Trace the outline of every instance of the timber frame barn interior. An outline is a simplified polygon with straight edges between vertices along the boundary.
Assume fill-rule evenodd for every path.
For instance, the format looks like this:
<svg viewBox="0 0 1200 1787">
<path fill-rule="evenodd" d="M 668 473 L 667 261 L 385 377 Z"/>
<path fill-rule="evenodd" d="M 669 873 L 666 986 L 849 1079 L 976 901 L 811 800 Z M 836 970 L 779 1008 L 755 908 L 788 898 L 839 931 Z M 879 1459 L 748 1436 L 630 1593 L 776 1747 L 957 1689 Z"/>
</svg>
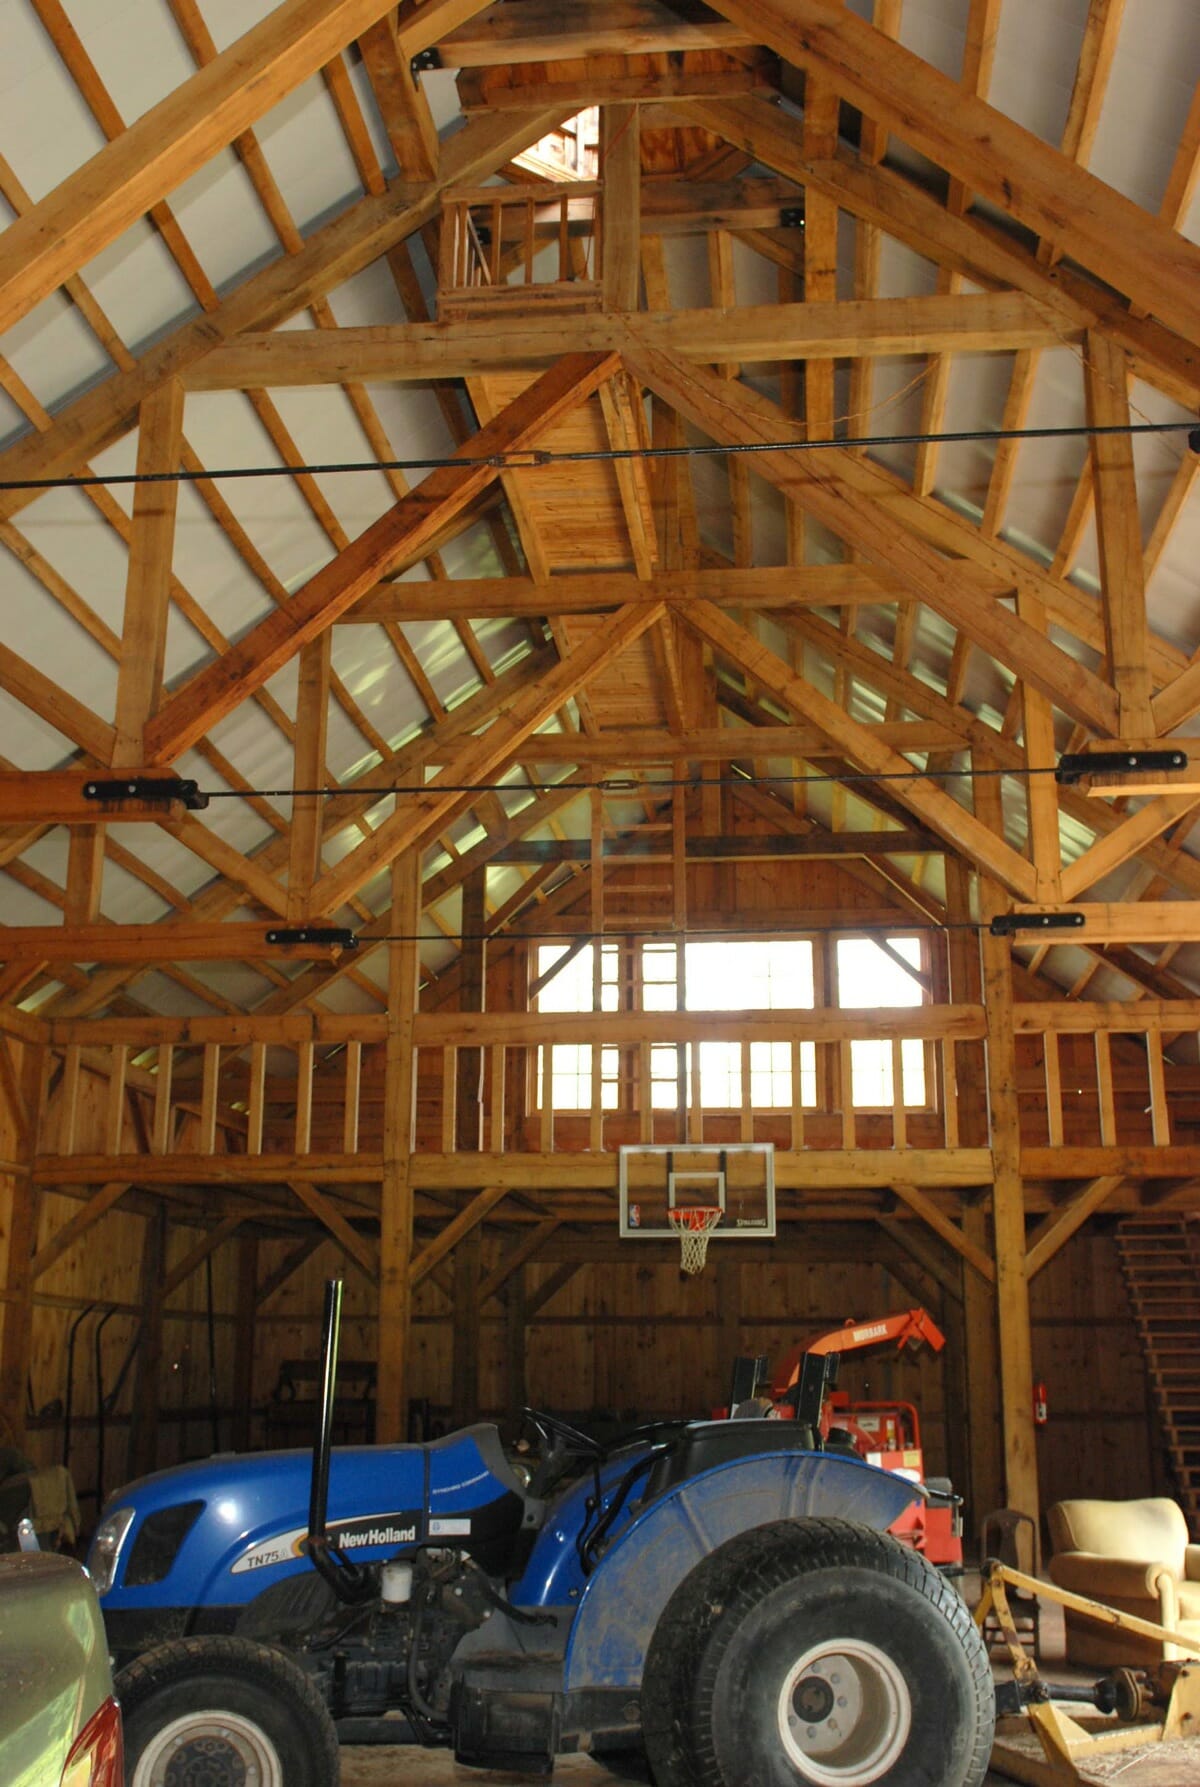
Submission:
<svg viewBox="0 0 1200 1787">
<path fill-rule="evenodd" d="M 1181 1298 L 1200 1299 L 1200 437 L 1200 10 L 1182 0 L 403 0 L 16 0 L 4 9 L 0 195 L 0 1398 L 6 1441 L 76 1473 L 85 1510 L 135 1472 L 227 1446 L 298 1441 L 325 1276 L 347 1276 L 345 1431 L 391 1439 L 536 1402 L 581 1419 L 703 1414 L 723 1400 L 736 1353 L 777 1354 L 815 1328 L 922 1303 L 950 1336 L 943 1355 L 848 1367 L 848 1380 L 920 1405 L 930 1466 L 952 1474 L 969 1510 L 1170 1488 L 1195 1514 L 1200 1458 L 1174 1394 L 1193 1355 L 1163 1362 L 1123 1260 L 1146 1232 L 1169 1249 Z M 715 1236 L 703 1275 L 682 1278 L 673 1243 L 618 1234 L 619 1148 L 772 1143 L 779 1219 L 775 1239 Z M 1042 1381 L 1051 1418 L 1036 1430 L 1030 1386 Z"/>
</svg>

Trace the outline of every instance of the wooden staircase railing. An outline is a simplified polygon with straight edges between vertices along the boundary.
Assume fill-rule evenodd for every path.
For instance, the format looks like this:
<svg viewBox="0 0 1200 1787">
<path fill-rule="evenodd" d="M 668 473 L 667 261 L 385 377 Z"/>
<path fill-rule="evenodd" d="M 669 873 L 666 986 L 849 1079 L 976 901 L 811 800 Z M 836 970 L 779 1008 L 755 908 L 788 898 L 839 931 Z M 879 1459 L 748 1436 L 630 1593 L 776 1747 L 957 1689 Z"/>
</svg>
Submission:
<svg viewBox="0 0 1200 1787">
<path fill-rule="evenodd" d="M 1178 1490 L 1179 1498 L 1193 1533 L 1200 1531 L 1200 1238 L 1195 1223 L 1185 1216 L 1156 1218 L 1129 1217 L 1118 1224 L 1116 1238 L 1124 1280 L 1145 1355 L 1147 1370 Z"/>
</svg>

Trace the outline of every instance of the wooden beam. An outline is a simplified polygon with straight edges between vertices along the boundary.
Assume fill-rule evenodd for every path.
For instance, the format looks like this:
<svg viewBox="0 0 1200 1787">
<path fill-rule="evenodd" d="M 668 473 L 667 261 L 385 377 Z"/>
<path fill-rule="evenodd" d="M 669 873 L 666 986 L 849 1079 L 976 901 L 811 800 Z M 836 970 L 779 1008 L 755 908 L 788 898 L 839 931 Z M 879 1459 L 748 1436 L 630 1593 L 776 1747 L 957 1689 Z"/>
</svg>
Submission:
<svg viewBox="0 0 1200 1787">
<path fill-rule="evenodd" d="M 149 209 L 195 173 L 253 123 L 315 73 L 388 9 L 377 0 L 284 0 L 271 13 L 147 112 L 5 231 L 0 246 L 0 331 L 8 328 L 96 256 Z"/>
<path fill-rule="evenodd" d="M 101 1184 L 118 1174 L 144 1185 L 247 1185 L 285 1183 L 300 1177 L 311 1183 L 373 1184 L 385 1179 L 384 1154 L 360 1149 L 357 1155 L 201 1155 L 179 1152 L 163 1155 L 74 1155 L 62 1158 L 42 1157 L 31 1174 L 38 1186 Z M 897 1181 L 927 1189 L 990 1186 L 993 1177 L 990 1149 L 970 1147 L 931 1148 L 911 1147 L 906 1150 L 834 1148 L 776 1152 L 776 1183 L 784 1190 L 888 1189 Z M 616 1159 L 610 1154 L 523 1151 L 462 1155 L 421 1152 L 409 1156 L 408 1182 L 419 1192 L 474 1191 L 481 1179 L 517 1191 L 616 1190 Z M 1118 1169 L 1131 1178 L 1200 1175 L 1200 1148 L 1176 1147 L 1025 1149 L 1028 1176 L 1035 1181 L 1090 1177 Z"/>
<path fill-rule="evenodd" d="M 143 732 L 155 710 L 161 691 L 170 596 L 178 485 L 168 478 L 166 482 L 148 482 L 135 487 L 115 713 L 114 767 L 135 767 L 145 760 Z M 171 379 L 148 396 L 140 408 L 137 472 L 148 478 L 178 470 L 182 441 L 183 393 L 179 380 Z"/>
<path fill-rule="evenodd" d="M 1118 705 L 1112 689 L 1016 615 L 979 601 L 977 586 L 931 545 L 898 526 L 886 503 L 890 494 L 867 461 L 836 449 L 821 453 L 819 468 L 799 447 L 801 432 L 778 407 L 743 387 L 733 386 L 705 370 L 645 346 L 631 327 L 625 359 L 651 389 L 720 443 L 750 445 L 792 439 L 798 447 L 754 453 L 755 469 L 849 543 L 891 573 L 906 578 L 929 606 L 1090 729 L 1113 735 Z"/>
<path fill-rule="evenodd" d="M 939 1206 L 916 1186 L 897 1182 L 891 1187 L 899 1198 L 957 1253 L 984 1279 L 990 1283 L 995 1281 L 995 1266 L 985 1252 L 968 1239 L 960 1226 L 942 1212 Z"/>
<path fill-rule="evenodd" d="M 606 628 L 599 629 L 536 684 L 516 697 L 505 714 L 480 737 L 469 739 L 421 794 L 405 796 L 394 816 L 381 822 L 374 833 L 320 879 L 313 891 L 313 912 L 333 912 L 398 852 L 411 848 L 471 799 L 461 788 L 489 778 L 510 763 L 528 737 L 593 677 L 622 654 L 664 611 L 653 606 L 621 611 Z"/>
<path fill-rule="evenodd" d="M 907 583 L 867 563 L 840 563 L 816 566 L 759 566 L 660 571 L 647 580 L 626 572 L 579 572 L 556 574 L 549 578 L 507 577 L 420 582 L 400 581 L 378 584 L 339 619 L 341 625 L 440 618 L 518 618 L 607 611 L 636 600 L 659 601 L 678 607 L 700 598 L 745 607 L 789 610 L 880 602 L 910 603 L 919 600 Z"/>
<path fill-rule="evenodd" d="M 1056 244 L 1059 249 L 1191 340 L 1200 340 L 1200 249 L 1142 208 L 834 0 L 720 0 L 716 9 L 796 66 L 829 81 L 843 98 L 896 131 L 905 141 L 1001 209 Z"/>
<path fill-rule="evenodd" d="M 608 55 L 653 54 L 698 50 L 748 48 L 755 40 L 750 34 L 694 0 L 670 7 L 659 0 L 525 0 L 517 9 L 498 3 L 442 38 L 437 45 L 443 66 L 455 68 L 553 62 Z"/>
<path fill-rule="evenodd" d="M 533 1227 L 517 1246 L 504 1255 L 490 1273 L 479 1282 L 477 1293 L 478 1302 L 481 1307 L 504 1286 L 511 1276 L 537 1255 L 550 1237 L 561 1225 L 560 1218 L 550 1217 Z"/>
<path fill-rule="evenodd" d="M 29 1267 L 29 1278 L 35 1282 L 110 1210 L 115 1206 L 130 1188 L 127 1180 L 110 1183 L 99 1188 L 33 1257 Z"/>
<path fill-rule="evenodd" d="M 775 1010 L 750 1016 L 721 1010 L 651 1011 L 617 1013 L 581 1012 L 422 1012 L 416 1020 L 415 1039 L 420 1047 L 519 1045 L 598 1042 L 626 1047 L 644 1041 L 681 1044 L 706 1040 L 783 1040 L 798 1036 L 819 1043 L 846 1042 L 868 1038 L 949 1038 L 964 1041 L 985 1035 L 983 1014 L 980 1006 L 928 1005 L 913 1007 Z"/>
<path fill-rule="evenodd" d="M 1124 1182 L 1119 1175 L 1105 1175 L 1094 1180 L 1073 1195 L 1062 1208 L 1044 1218 L 1029 1235 L 1026 1252 L 1026 1273 L 1029 1280 L 1040 1272 L 1095 1211 L 1101 1208 L 1111 1195 Z"/>
<path fill-rule="evenodd" d="M 324 786 L 331 672 L 332 634 L 327 630 L 300 651 L 295 742 L 293 753 L 293 786 L 287 890 L 287 917 L 290 924 L 298 924 L 308 916 L 312 889 L 321 869 L 321 846 L 325 803 Z"/>
<path fill-rule="evenodd" d="M 1200 795 L 1196 791 L 1160 795 L 1129 816 L 1120 820 L 1062 872 L 1062 901 L 1072 902 L 1114 870 L 1133 858 L 1147 844 L 1200 807 Z"/>
<path fill-rule="evenodd" d="M 695 362 L 713 364 L 725 358 L 745 363 L 787 359 L 826 360 L 939 352 L 1011 352 L 1082 340 L 1083 330 L 1057 321 L 1040 302 L 1022 293 L 991 292 L 945 296 L 689 309 L 638 315 L 643 340 Z M 245 333 L 218 346 L 184 372 L 188 391 L 319 385 L 352 381 L 423 382 L 545 366 L 568 353 L 611 351 L 617 344 L 617 316 L 585 313 L 536 317 L 498 315 L 490 319 Z"/>
<path fill-rule="evenodd" d="M 478 1192 L 469 1204 L 465 1206 L 413 1260 L 410 1269 L 410 1285 L 413 1289 L 457 1246 L 461 1239 L 476 1227 L 508 1194 L 509 1188 L 502 1186 L 489 1186 Z"/>
<path fill-rule="evenodd" d="M 306 1210 L 320 1222 L 372 1285 L 379 1285 L 378 1264 L 374 1250 L 317 1187 L 297 1179 L 289 1182 L 291 1191 Z"/>
<path fill-rule="evenodd" d="M 138 1340 L 130 1413 L 128 1471 L 133 1475 L 144 1475 L 153 1470 L 158 1462 L 158 1444 L 163 1338 L 163 1283 L 167 1253 L 168 1207 L 161 1199 L 144 1216 L 139 1278 L 139 1297 L 143 1320 Z"/>
<path fill-rule="evenodd" d="M 733 724 L 710 729 L 687 729 L 683 737 L 665 731 L 601 728 L 594 737 L 571 733 L 538 733 L 527 747 L 529 761 L 535 765 L 567 764 L 609 766 L 615 770 L 635 764 L 704 763 L 759 760 L 763 758 L 804 759 L 828 754 L 828 738 L 815 726 Z M 885 721 L 868 728 L 879 740 L 900 751 L 941 750 L 958 746 L 958 736 L 948 725 L 919 721 Z"/>
<path fill-rule="evenodd" d="M 415 1138 L 416 1073 L 415 1024 L 418 1009 L 420 960 L 417 936 L 421 912 L 421 862 L 414 849 L 391 864 L 389 907 L 395 941 L 389 943 L 383 1151 L 380 1197 L 380 1259 L 377 1344 L 377 1443 L 397 1443 L 407 1437 L 411 1298 L 410 1271 L 413 1231 L 413 1153 Z"/>
<path fill-rule="evenodd" d="M 687 623 L 739 665 L 794 712 L 818 726 L 853 762 L 879 775 L 910 775 L 912 765 L 879 741 L 828 697 L 799 677 L 773 653 L 711 605 L 701 604 L 687 611 Z M 984 826 L 941 789 L 924 777 L 898 784 L 899 799 L 950 845 L 986 867 L 1013 891 L 1031 888 L 1035 879 L 1033 869 L 1002 838 Z"/>
<path fill-rule="evenodd" d="M 553 1298 L 579 1271 L 583 1262 L 578 1259 L 568 1259 L 555 1268 L 537 1289 L 527 1296 L 525 1311 L 527 1324 L 533 1321 Z"/>
<path fill-rule="evenodd" d="M 641 177 L 642 173 L 639 118 L 637 103 L 609 104 L 601 108 L 601 177 L 603 185 L 601 213 L 602 230 L 601 271 L 604 306 L 609 311 L 630 312 L 639 309 L 640 281 Z"/>
<path fill-rule="evenodd" d="M 86 796 L 85 788 L 99 779 L 96 770 L 80 769 L 61 771 L 0 771 L 0 826 L 83 824 L 126 822 L 143 823 L 163 817 L 180 818 L 184 811 L 182 787 L 178 798 L 146 800 L 129 797 L 104 802 Z M 137 776 L 155 772 L 126 768 L 125 777 Z M 119 783 L 123 779 L 104 776 L 103 780 Z"/>
<path fill-rule="evenodd" d="M 0 926 L 0 961 L 64 963 L 152 964 L 188 960 L 285 960 L 326 962 L 339 959 L 346 953 L 339 946 L 311 943 L 281 945 L 268 941 L 272 925 L 247 922 L 202 924 L 160 922 L 139 926 L 103 922 L 47 926 Z"/>
<path fill-rule="evenodd" d="M 1036 298 L 1070 330 L 1100 326 L 1128 351 L 1137 376 L 1147 378 L 1190 409 L 1200 401 L 1200 347 L 1150 319 L 1140 320 L 1112 290 L 1063 263 L 1051 269 L 1038 262 L 1036 255 L 975 215 L 959 217 L 912 179 L 863 160 L 842 147 L 832 159 L 814 163 L 805 159 L 798 121 L 755 95 L 742 99 L 682 102 L 679 109 L 689 122 L 715 132 L 779 174 L 834 196 L 843 209 L 888 233 L 930 259 L 989 287 L 1014 288 Z"/>
<path fill-rule="evenodd" d="M 960 1265 L 950 1263 L 920 1231 L 920 1223 L 894 1216 L 880 1216 L 875 1217 L 876 1225 L 897 1250 L 901 1250 L 950 1297 L 961 1303 L 963 1299 L 963 1275 Z M 894 1268 L 888 1263 L 887 1269 L 894 1272 Z"/>
<path fill-rule="evenodd" d="M 1182 943 L 1200 941 L 1200 901 L 1191 900 L 1094 902 L 1071 900 L 1064 907 L 1052 908 L 1036 905 L 1016 904 L 1009 909 L 1018 915 L 1048 912 L 1083 914 L 1082 925 L 1027 935 L 1026 940 L 1051 941 L 1069 946 L 1079 942 L 1098 944 L 1121 943 Z"/>
<path fill-rule="evenodd" d="M 1026 1195 L 1024 1185 L 1015 1037 L 1012 954 L 1008 940 L 985 932 L 980 937 L 982 988 L 987 1022 L 986 1085 L 993 1168 L 992 1220 L 1000 1374 L 1000 1410 L 1003 1433 L 1006 1505 L 1029 1511 L 1036 1522 L 1039 1508 L 1038 1476 L 1030 1389 L 1033 1373 L 1025 1235 Z M 976 781 L 976 808 L 993 823 L 1003 823 L 999 780 L 985 776 Z M 990 920 L 1003 903 L 994 881 L 982 880 L 979 895 L 982 918 Z M 976 769 L 991 769 L 992 761 L 980 755 L 975 761 Z"/>
<path fill-rule="evenodd" d="M 247 1218 L 248 1212 L 242 1211 L 228 1216 L 201 1237 L 165 1276 L 162 1283 L 162 1302 L 166 1301 L 210 1255 L 217 1251 Z"/>
<path fill-rule="evenodd" d="M 5 1303 L 0 1315 L 0 1405 L 5 1411 L 11 1434 L 10 1443 L 20 1445 L 23 1440 L 28 1402 L 27 1390 L 33 1338 L 32 1314 L 34 1283 L 32 1264 L 36 1247 L 41 1196 L 29 1172 L 35 1159 L 46 1085 L 46 1050 L 39 1044 L 27 1041 L 21 1061 L 19 1102 L 25 1113 L 24 1136 L 15 1144 L 16 1160 L 7 1165 L 7 1259 L 5 1265 Z"/>
<path fill-rule="evenodd" d="M 256 1309 L 260 1309 L 274 1294 L 312 1255 L 322 1243 L 324 1236 L 313 1234 L 306 1237 L 280 1261 L 279 1265 L 258 1285 L 256 1292 Z"/>
<path fill-rule="evenodd" d="M 925 854 L 942 849 L 941 841 L 930 831 L 912 829 L 840 832 L 813 829 L 801 836 L 772 833 L 757 836 L 742 834 L 687 838 L 682 854 L 690 861 L 766 860 L 797 857 L 833 859 L 854 856 L 885 856 L 891 854 Z M 526 840 L 497 849 L 492 861 L 531 863 L 592 860 L 591 839 Z M 669 839 L 644 838 L 634 833 L 605 839 L 602 852 L 604 860 L 671 861 L 674 853 Z M 750 755 L 749 749 L 736 755 Z"/>
<path fill-rule="evenodd" d="M 1119 700 L 1119 734 L 1122 738 L 1149 735 L 1155 730 L 1152 714 L 1142 535 L 1131 437 L 1126 434 L 1094 434 L 1089 443 L 1095 495 L 1099 561 L 1110 672 Z M 1084 358 L 1089 424 L 1094 428 L 1127 428 L 1131 422 L 1128 356 L 1101 331 L 1090 331 Z"/>
<path fill-rule="evenodd" d="M 359 47 L 397 165 L 403 176 L 414 181 L 436 177 L 440 148 L 437 129 L 417 73 L 412 69 L 411 58 L 402 55 L 393 13 L 378 20 L 359 38 Z"/>
<path fill-rule="evenodd" d="M 549 97 L 581 109 L 596 104 L 718 97 L 749 92 L 774 90 L 772 59 L 763 59 L 750 66 L 740 66 L 730 58 L 722 67 L 647 67 L 631 58 L 606 58 L 602 71 L 575 77 L 556 76 L 552 79 L 511 78 L 510 68 L 463 70 L 456 79 L 460 109 L 465 116 L 499 110 L 528 109 L 545 103 Z M 503 74 L 503 84 L 494 76 Z"/>
<path fill-rule="evenodd" d="M 57 682 L 5 645 L 0 644 L 0 688 L 99 764 L 110 764 L 115 742 L 115 729 L 84 704 L 59 686 Z"/>
<path fill-rule="evenodd" d="M 164 704 L 145 736 L 154 761 L 170 762 L 263 684 L 306 643 L 317 637 L 385 572 L 417 557 L 446 521 L 463 510 L 498 474 L 491 457 L 521 451 L 587 398 L 617 367 L 613 356 L 568 356 L 510 403 L 492 424 L 485 425 L 455 456 L 456 464 L 435 471 L 290 597 L 287 605 L 268 614 L 216 663 L 199 672 Z"/>
</svg>

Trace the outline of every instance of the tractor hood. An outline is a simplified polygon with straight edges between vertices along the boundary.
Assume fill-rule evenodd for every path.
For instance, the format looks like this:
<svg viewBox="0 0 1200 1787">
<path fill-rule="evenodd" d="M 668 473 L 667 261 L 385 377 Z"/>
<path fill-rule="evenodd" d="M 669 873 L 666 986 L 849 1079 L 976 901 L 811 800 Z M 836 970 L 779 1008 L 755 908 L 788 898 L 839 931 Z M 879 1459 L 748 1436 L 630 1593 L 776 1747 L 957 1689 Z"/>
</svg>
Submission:
<svg viewBox="0 0 1200 1787">
<path fill-rule="evenodd" d="M 283 1575 L 311 1568 L 305 1555 L 311 1463 L 308 1449 L 222 1456 L 160 1472 L 129 1485 L 110 1501 L 88 1558 L 107 1606 L 242 1604 Z M 480 1424 L 426 1445 L 337 1448 L 331 1456 L 328 1520 L 330 1541 L 358 1559 L 384 1559 L 407 1547 L 443 1539 L 472 1552 L 486 1566 L 491 1543 L 509 1542 L 524 1513 L 524 1485 L 507 1460 L 495 1426 Z"/>
</svg>

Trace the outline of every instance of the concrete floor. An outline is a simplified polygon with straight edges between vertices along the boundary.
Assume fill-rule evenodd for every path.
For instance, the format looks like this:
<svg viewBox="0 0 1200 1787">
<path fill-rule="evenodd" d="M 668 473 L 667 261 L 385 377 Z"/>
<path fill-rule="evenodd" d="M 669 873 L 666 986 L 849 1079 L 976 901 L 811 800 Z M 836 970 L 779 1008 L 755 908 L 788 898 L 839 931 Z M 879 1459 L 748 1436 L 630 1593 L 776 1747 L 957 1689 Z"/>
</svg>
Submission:
<svg viewBox="0 0 1200 1787">
<path fill-rule="evenodd" d="M 538 1777 L 499 1771 L 480 1771 L 458 1767 L 449 1753 L 412 1747 L 348 1747 L 342 1751 L 342 1787 L 475 1787 L 531 1787 Z M 1200 1741 L 1121 1752 L 1101 1763 L 1090 1764 L 1083 1778 L 1090 1783 L 1117 1783 L 1119 1787 L 1200 1787 Z M 1087 1679 L 1063 1664 L 1064 1642 L 1060 1610 L 1044 1602 L 1042 1613 L 1040 1663 L 1049 1680 Z M 554 1787 L 608 1787 L 631 1776 L 620 1776 L 588 1757 L 572 1756 L 561 1759 L 553 1774 Z M 1006 1787 L 1006 1777 L 990 1771 L 985 1787 Z M 968 1578 L 963 1587 L 971 1605 L 977 1583 Z M 1031 1753 L 1041 1754 L 1034 1740 Z"/>
</svg>

